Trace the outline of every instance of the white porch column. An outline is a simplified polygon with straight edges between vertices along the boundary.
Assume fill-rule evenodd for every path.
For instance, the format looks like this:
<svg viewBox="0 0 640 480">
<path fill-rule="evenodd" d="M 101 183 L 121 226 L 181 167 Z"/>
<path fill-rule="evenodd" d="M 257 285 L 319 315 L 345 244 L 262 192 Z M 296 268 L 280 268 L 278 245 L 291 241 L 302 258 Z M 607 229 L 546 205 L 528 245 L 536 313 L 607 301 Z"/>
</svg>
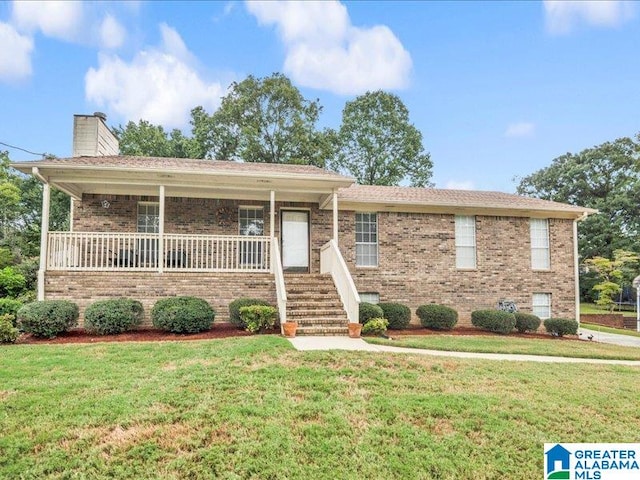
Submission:
<svg viewBox="0 0 640 480">
<path fill-rule="evenodd" d="M 165 186 L 160 184 L 159 191 L 159 216 L 158 239 L 158 269 L 159 273 L 163 273 L 164 269 L 164 234 L 165 212 Z"/>
<path fill-rule="evenodd" d="M 50 188 L 49 184 L 45 182 L 43 185 L 43 197 L 42 204 L 41 227 L 40 252 L 40 262 L 37 280 L 37 300 L 41 301 L 45 299 L 45 293 L 44 289 L 45 283 L 45 273 L 47 264 L 48 250 L 48 237 L 50 208 Z"/>
<path fill-rule="evenodd" d="M 333 239 L 338 246 L 338 195 L 334 190 L 332 198 L 333 214 Z"/>
<path fill-rule="evenodd" d="M 74 208 L 75 204 L 74 203 L 75 201 L 73 197 L 70 197 L 70 208 L 69 227 L 69 231 L 73 233 L 74 219 Z"/>
<path fill-rule="evenodd" d="M 275 235 L 275 191 L 271 190 L 273 191 L 270 191 L 270 236 L 272 239 Z"/>
<path fill-rule="evenodd" d="M 575 283 L 574 287 L 575 303 L 575 318 L 580 324 L 580 299 L 579 276 L 579 260 L 578 237 L 578 220 L 573 220 L 574 260 L 574 273 Z"/>
</svg>

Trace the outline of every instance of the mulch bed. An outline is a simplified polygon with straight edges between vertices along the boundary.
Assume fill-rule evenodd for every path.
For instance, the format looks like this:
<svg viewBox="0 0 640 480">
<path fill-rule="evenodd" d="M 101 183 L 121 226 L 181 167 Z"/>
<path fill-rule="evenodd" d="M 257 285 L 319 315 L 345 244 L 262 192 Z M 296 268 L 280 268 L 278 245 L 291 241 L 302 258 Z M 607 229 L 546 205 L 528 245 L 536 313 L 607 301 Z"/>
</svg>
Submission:
<svg viewBox="0 0 640 480">
<path fill-rule="evenodd" d="M 137 330 L 116 335 L 100 335 L 90 334 L 81 329 L 73 329 L 52 339 L 35 338 L 30 334 L 24 334 L 19 337 L 16 344 L 63 344 L 113 342 L 177 341 L 201 340 L 248 336 L 253 334 L 240 330 L 230 323 L 217 323 L 210 330 L 195 334 L 176 334 L 149 328 Z M 400 338 L 405 336 L 428 335 L 497 336 L 503 336 L 471 327 L 459 326 L 450 331 L 438 331 L 428 330 L 418 326 L 411 326 L 405 330 L 391 330 L 386 333 L 390 338 Z M 513 332 L 507 337 L 533 338 L 559 340 L 576 340 L 579 336 L 571 336 L 556 338 L 544 333 L 533 333 L 521 334 Z M 280 334 L 279 328 L 266 334 Z"/>
</svg>

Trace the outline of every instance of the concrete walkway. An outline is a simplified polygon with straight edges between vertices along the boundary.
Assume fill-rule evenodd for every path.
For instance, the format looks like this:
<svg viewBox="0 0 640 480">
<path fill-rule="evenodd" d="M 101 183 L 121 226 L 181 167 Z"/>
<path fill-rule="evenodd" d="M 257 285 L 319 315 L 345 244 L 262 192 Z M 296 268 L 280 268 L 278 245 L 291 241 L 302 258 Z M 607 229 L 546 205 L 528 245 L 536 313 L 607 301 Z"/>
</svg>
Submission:
<svg viewBox="0 0 640 480">
<path fill-rule="evenodd" d="M 591 359 L 532 355 L 506 354 L 480 353 L 458 352 L 429 350 L 369 344 L 362 339 L 353 339 L 346 337 L 318 336 L 303 336 L 289 339 L 295 348 L 300 351 L 329 350 L 342 350 L 399 353 L 404 353 L 454 358 L 512 361 L 519 361 L 561 363 L 577 363 L 634 366 L 640 367 L 640 361 Z"/>
<path fill-rule="evenodd" d="M 589 335 L 593 335 L 593 341 L 618 345 L 636 347 L 640 347 L 640 337 L 601 332 L 582 327 L 580 327 L 580 338 L 583 340 L 588 340 Z"/>
</svg>

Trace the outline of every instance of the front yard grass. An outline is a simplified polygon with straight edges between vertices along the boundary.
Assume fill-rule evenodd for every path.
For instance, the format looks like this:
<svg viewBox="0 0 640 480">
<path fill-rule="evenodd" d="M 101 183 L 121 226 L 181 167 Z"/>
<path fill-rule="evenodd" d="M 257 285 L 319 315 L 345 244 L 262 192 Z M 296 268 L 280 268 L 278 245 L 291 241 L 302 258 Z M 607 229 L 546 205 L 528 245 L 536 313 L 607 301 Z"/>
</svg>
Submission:
<svg viewBox="0 0 640 480">
<path fill-rule="evenodd" d="M 184 478 L 357 479 L 454 479 L 539 478 L 543 473 L 543 442 L 634 442 L 640 425 L 640 405 L 637 401 L 638 367 L 498 362 L 362 352 L 296 352 L 286 340 L 272 335 L 211 341 L 0 346 L 0 478 L 109 478 L 180 479 Z"/>
<path fill-rule="evenodd" d="M 580 303 L 580 314 L 606 314 L 610 313 L 608 309 L 599 306 L 593 303 Z M 636 317 L 636 312 L 632 310 L 619 310 L 615 309 L 612 313 L 617 314 L 621 314 L 626 317 Z"/>
<path fill-rule="evenodd" d="M 393 340 L 388 340 L 381 338 L 365 338 L 370 343 L 402 347 L 436 350 L 487 353 L 521 354 L 587 358 L 629 360 L 640 360 L 640 348 L 619 346 L 587 341 L 550 339 L 525 338 L 493 335 L 489 336 L 473 336 L 451 335 L 441 334 L 443 335 L 419 336 L 403 336 Z"/>
</svg>

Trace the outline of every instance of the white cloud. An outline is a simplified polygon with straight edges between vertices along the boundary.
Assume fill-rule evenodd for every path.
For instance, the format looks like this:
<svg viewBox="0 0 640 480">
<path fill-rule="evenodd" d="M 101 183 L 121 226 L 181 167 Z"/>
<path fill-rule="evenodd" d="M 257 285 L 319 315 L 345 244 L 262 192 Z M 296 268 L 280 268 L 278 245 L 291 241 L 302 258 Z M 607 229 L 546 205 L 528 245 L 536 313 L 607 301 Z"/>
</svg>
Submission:
<svg viewBox="0 0 640 480">
<path fill-rule="evenodd" d="M 126 37 L 126 32 L 123 26 L 111 14 L 107 14 L 102 21 L 99 31 L 100 35 L 100 43 L 103 48 L 112 49 L 119 48 L 123 44 Z"/>
<path fill-rule="evenodd" d="M 30 55 L 33 49 L 33 42 L 30 37 L 22 35 L 13 28 L 14 27 L 7 23 L 0 22 L 0 61 L 0 80 L 4 80 L 10 82 L 14 82 L 29 77 L 32 71 Z"/>
<path fill-rule="evenodd" d="M 159 47 L 141 51 L 128 63 L 116 55 L 99 54 L 99 67 L 89 69 L 85 77 L 85 94 L 87 99 L 122 116 L 127 120 L 135 121 L 142 119 L 171 128 L 181 128 L 188 124 L 190 109 L 197 105 L 201 105 L 210 110 L 217 108 L 224 91 L 219 82 L 207 82 L 201 78 L 190 62 L 192 56 L 175 30 L 164 24 L 160 26 L 163 41 Z"/>
<path fill-rule="evenodd" d="M 508 125 L 504 133 L 504 136 L 510 138 L 517 138 L 532 137 L 535 133 L 535 124 L 528 122 L 519 122 Z"/>
<path fill-rule="evenodd" d="M 553 34 L 568 34 L 579 24 L 598 27 L 617 27 L 634 16 L 635 6 L 633 2 L 616 0 L 590 0 L 584 1 L 576 0 L 572 1 L 560 0 L 544 0 L 544 6 L 547 30 Z"/>
<path fill-rule="evenodd" d="M 464 180 L 462 181 L 450 180 L 446 182 L 446 183 L 444 188 L 454 190 L 474 190 L 474 184 L 472 181 Z"/>
<path fill-rule="evenodd" d="M 26 31 L 32 32 L 39 30 L 46 36 L 52 37 L 69 41 L 75 40 L 82 26 L 83 16 L 83 3 L 75 1 L 55 1 L 14 1 L 12 15 L 13 23 L 19 28 Z"/>
<path fill-rule="evenodd" d="M 407 85 L 412 66 L 411 57 L 399 40 L 387 26 L 379 25 L 368 28 L 352 26 L 346 7 L 338 1 L 311 1 L 307 2 L 271 1 L 246 2 L 247 8 L 258 20 L 261 25 L 275 25 L 286 48 L 284 70 L 297 84 L 347 95 L 363 93 L 368 90 L 402 88 Z"/>
</svg>

